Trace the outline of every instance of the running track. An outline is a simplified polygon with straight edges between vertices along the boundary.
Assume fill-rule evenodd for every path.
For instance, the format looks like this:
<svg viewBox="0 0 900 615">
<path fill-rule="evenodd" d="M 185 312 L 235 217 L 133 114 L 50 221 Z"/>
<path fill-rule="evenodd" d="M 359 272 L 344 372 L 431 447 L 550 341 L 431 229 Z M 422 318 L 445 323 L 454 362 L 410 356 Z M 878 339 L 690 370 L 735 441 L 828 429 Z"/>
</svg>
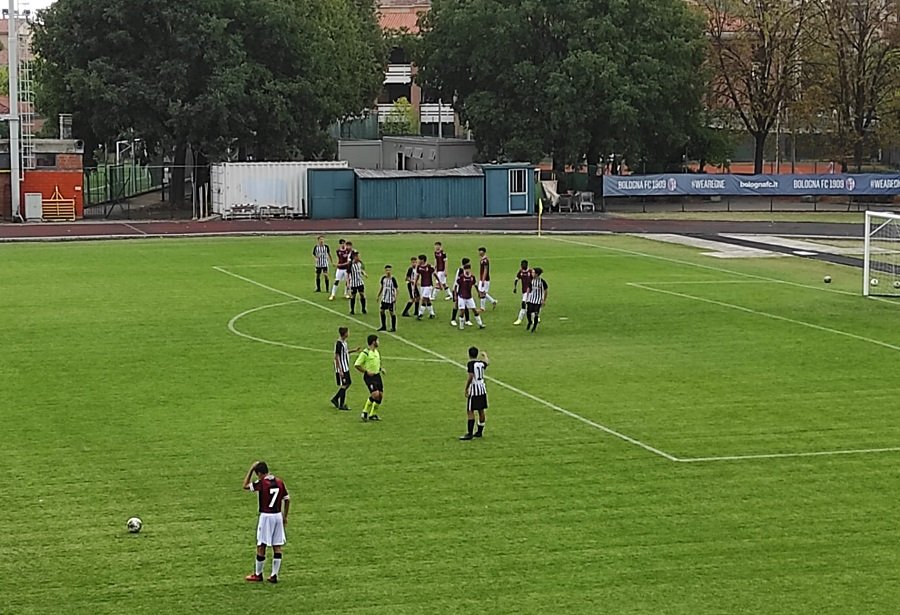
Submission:
<svg viewBox="0 0 900 615">
<path fill-rule="evenodd" d="M 94 222 L 27 224 L 0 224 L 0 242 L 116 239 L 253 235 L 284 235 L 326 232 L 350 234 L 364 232 L 465 232 L 536 233 L 536 219 L 531 217 L 376 220 L 343 219 L 327 220 L 159 221 Z M 768 234 L 812 236 L 862 237 L 862 224 L 803 222 L 772 222 L 639 220 L 602 216 L 582 217 L 553 215 L 544 218 L 543 230 L 549 233 L 670 233 L 693 235 L 725 233 Z"/>
</svg>

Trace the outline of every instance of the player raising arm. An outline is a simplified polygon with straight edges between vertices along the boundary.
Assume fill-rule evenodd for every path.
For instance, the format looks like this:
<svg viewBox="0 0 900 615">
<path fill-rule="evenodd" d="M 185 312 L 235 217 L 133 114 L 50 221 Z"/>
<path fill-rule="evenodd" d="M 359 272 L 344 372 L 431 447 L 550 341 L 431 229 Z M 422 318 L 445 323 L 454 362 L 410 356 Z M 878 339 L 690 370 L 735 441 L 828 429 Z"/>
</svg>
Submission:
<svg viewBox="0 0 900 615">
<path fill-rule="evenodd" d="M 284 481 L 269 472 L 266 462 L 257 460 L 246 473 L 243 483 L 243 489 L 258 493 L 259 517 L 257 532 L 257 544 L 255 572 L 245 578 L 249 582 L 261 582 L 266 556 L 267 545 L 271 545 L 273 550 L 272 574 L 268 578 L 269 583 L 277 583 L 282 561 L 282 546 L 286 543 L 285 530 L 290 504 L 290 498 Z M 258 480 L 252 481 L 254 472 Z"/>
</svg>

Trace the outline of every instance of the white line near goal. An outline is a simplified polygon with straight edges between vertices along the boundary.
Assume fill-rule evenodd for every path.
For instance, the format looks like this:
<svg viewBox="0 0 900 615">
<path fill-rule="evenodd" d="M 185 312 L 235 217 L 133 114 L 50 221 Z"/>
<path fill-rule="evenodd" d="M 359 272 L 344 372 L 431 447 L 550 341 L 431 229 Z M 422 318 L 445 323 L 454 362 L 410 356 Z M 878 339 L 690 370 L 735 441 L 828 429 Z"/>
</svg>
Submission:
<svg viewBox="0 0 900 615">
<path fill-rule="evenodd" d="M 568 416 L 612 436 L 673 462 L 680 461 L 676 457 L 627 435 L 568 410 L 507 383 L 492 377 L 486 377 L 486 379 L 504 388 L 564 415 Z M 230 271 L 220 266 L 213 266 L 214 270 L 277 294 L 290 298 L 353 322 L 363 327 L 374 330 L 376 327 L 366 322 L 304 298 Z M 407 339 L 395 333 L 384 332 L 389 336 L 409 346 L 439 359 L 463 370 L 467 369 L 465 365 Z"/>
</svg>

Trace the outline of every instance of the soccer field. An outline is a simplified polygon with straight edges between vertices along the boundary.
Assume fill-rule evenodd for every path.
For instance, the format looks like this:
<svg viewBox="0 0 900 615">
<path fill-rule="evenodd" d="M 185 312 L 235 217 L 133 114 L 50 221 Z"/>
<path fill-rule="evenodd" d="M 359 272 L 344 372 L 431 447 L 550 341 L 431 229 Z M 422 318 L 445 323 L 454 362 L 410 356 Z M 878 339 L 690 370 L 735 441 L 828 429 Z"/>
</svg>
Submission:
<svg viewBox="0 0 900 615">
<path fill-rule="evenodd" d="M 540 238 L 463 235 L 352 235 L 369 272 L 369 314 L 350 317 L 346 301 L 313 293 L 312 237 L 167 240 L 0 245 L 2 463 L 8 473 L 0 502 L 0 614 L 246 613 L 525 613 L 700 614 L 895 613 L 900 602 L 900 531 L 896 517 L 900 454 L 900 302 L 862 299 L 859 270 L 796 258 L 728 260 L 710 258 L 691 248 L 613 236 Z M 358 412 L 337 412 L 328 401 L 335 391 L 331 357 L 338 326 L 349 326 L 352 349 L 379 325 L 375 296 L 383 265 L 390 262 L 402 281 L 410 256 L 431 252 L 434 239 L 442 239 L 452 269 L 487 245 L 498 308 L 484 313 L 487 329 L 449 327 L 450 302 L 437 301 L 438 320 L 399 318 L 397 334 L 381 334 L 386 392 L 379 425 L 360 422 Z M 240 490 L 243 473 L 258 458 L 285 480 L 293 499 L 280 584 L 247 585 L 242 578 L 253 570 L 257 498 Z M 489 410 L 484 440 L 459 442 L 465 427 L 465 353 L 471 344 L 489 352 Z M 543 268 L 550 294 L 540 327 L 534 335 L 512 325 L 520 306 L 511 284 L 522 257 Z M 358 411 L 366 398 L 361 378 L 354 377 L 347 404 Z M 124 521 L 134 515 L 144 519 L 141 534 L 127 534 Z"/>
</svg>

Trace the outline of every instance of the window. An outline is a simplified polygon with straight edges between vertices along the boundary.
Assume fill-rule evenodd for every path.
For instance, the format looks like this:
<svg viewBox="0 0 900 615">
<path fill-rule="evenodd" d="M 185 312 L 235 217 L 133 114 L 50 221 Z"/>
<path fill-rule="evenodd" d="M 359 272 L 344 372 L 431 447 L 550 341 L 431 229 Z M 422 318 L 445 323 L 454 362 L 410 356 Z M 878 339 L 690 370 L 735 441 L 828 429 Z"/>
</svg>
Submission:
<svg viewBox="0 0 900 615">
<path fill-rule="evenodd" d="M 36 167 L 41 168 L 53 168 L 57 166 L 57 158 L 56 154 L 48 153 L 36 153 L 35 156 Z"/>
<path fill-rule="evenodd" d="M 510 194 L 527 194 L 527 182 L 528 174 L 526 169 L 511 169 L 509 172 L 509 190 Z"/>
</svg>

